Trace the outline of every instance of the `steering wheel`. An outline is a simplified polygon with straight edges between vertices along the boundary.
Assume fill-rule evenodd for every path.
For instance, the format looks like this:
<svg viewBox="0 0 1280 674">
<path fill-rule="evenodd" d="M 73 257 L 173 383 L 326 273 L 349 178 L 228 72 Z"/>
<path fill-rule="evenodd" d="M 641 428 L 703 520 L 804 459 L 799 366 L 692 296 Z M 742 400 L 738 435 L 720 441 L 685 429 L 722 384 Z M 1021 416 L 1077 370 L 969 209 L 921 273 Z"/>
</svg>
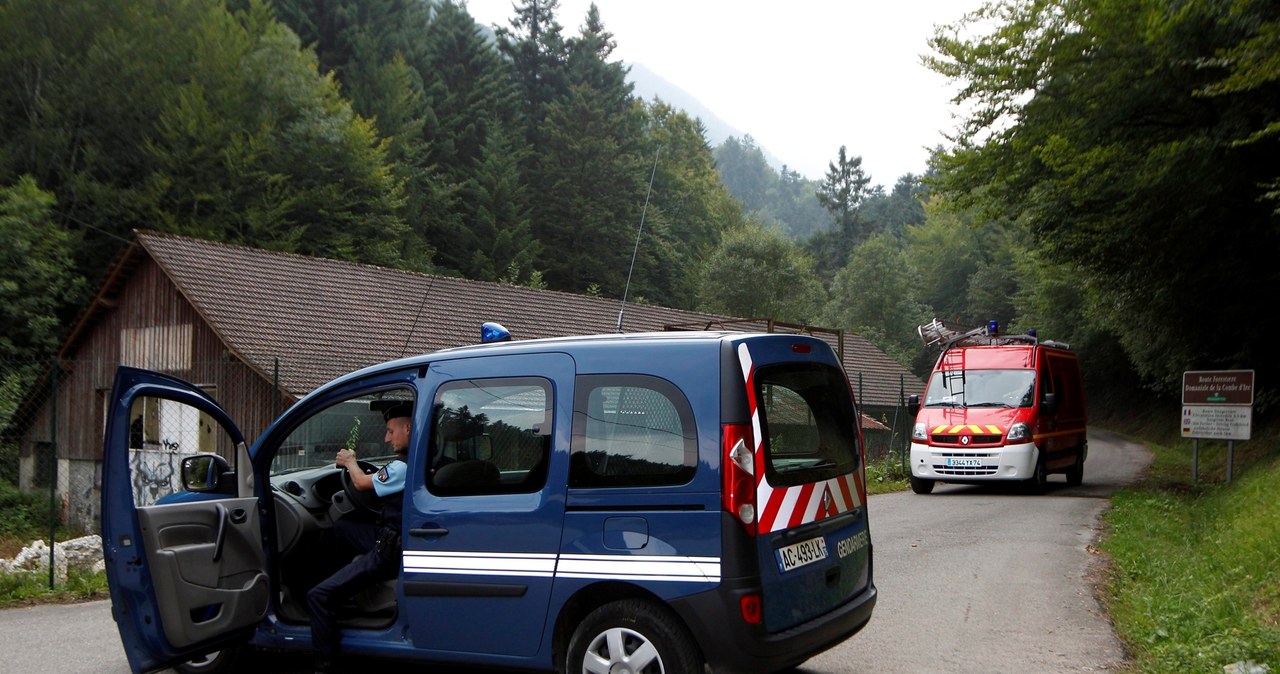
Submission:
<svg viewBox="0 0 1280 674">
<path fill-rule="evenodd" d="M 364 490 L 358 489 L 351 478 L 350 471 L 343 469 L 341 473 L 341 480 L 343 489 L 349 502 L 358 508 L 374 514 L 381 514 L 381 501 L 374 489 Z M 366 474 L 372 474 L 378 471 L 378 467 L 367 461 L 357 459 L 357 466 Z"/>
</svg>

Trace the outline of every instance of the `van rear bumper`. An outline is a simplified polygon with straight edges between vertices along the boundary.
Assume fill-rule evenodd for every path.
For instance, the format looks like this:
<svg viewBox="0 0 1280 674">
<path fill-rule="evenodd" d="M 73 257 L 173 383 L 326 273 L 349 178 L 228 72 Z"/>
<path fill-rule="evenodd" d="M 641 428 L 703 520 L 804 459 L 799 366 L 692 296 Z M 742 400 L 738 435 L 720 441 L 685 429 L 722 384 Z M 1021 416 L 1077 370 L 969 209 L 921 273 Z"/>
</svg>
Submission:
<svg viewBox="0 0 1280 674">
<path fill-rule="evenodd" d="M 910 454 L 911 469 L 913 477 L 930 480 L 962 482 L 1000 480 L 1024 480 L 1033 477 L 1039 453 L 1035 443 L 1028 443 L 976 448 L 947 446 L 943 447 L 912 442 Z M 948 466 L 947 459 L 978 459 L 980 466 Z"/>
<path fill-rule="evenodd" d="M 671 604 L 693 633 L 713 671 L 745 674 L 779 670 L 794 666 L 840 643 L 862 629 L 870 619 L 877 597 L 877 590 L 873 584 L 844 604 L 823 615 L 781 632 L 770 634 L 760 625 L 748 625 L 738 612 L 741 596 L 760 593 L 759 585 L 740 586 L 731 579 L 723 579 L 718 589 L 672 601 Z"/>
</svg>

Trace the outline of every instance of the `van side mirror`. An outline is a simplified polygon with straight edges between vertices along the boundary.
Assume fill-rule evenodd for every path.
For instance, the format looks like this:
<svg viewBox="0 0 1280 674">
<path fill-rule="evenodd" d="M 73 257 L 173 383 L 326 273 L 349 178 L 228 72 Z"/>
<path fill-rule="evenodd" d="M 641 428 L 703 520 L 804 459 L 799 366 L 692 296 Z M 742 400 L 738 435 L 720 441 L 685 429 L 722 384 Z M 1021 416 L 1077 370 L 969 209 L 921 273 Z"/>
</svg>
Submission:
<svg viewBox="0 0 1280 674">
<path fill-rule="evenodd" d="M 1045 393 L 1042 400 L 1041 407 L 1043 413 L 1049 416 L 1052 416 L 1056 414 L 1058 407 L 1057 397 L 1055 393 Z"/>
<path fill-rule="evenodd" d="M 913 417 L 917 415 L 920 408 L 920 399 L 919 395 L 913 395 L 908 396 L 907 408 Z"/>
<path fill-rule="evenodd" d="M 230 463 L 224 458 L 214 454 L 199 454 L 183 458 L 181 465 L 182 484 L 185 490 L 195 492 L 219 492 L 224 485 L 224 476 L 231 473 Z"/>
</svg>

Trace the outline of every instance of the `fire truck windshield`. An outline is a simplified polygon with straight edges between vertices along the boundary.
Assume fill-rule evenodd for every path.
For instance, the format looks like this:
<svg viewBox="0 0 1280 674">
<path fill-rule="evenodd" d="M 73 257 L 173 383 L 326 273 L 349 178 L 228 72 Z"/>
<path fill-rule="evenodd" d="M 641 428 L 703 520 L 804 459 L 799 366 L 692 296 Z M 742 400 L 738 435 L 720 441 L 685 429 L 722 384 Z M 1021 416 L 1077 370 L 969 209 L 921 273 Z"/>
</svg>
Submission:
<svg viewBox="0 0 1280 674">
<path fill-rule="evenodd" d="M 1034 370 L 967 370 L 963 371 L 942 371 L 933 373 L 926 394 L 925 407 L 1030 407 L 1034 404 L 1035 374 Z"/>
</svg>

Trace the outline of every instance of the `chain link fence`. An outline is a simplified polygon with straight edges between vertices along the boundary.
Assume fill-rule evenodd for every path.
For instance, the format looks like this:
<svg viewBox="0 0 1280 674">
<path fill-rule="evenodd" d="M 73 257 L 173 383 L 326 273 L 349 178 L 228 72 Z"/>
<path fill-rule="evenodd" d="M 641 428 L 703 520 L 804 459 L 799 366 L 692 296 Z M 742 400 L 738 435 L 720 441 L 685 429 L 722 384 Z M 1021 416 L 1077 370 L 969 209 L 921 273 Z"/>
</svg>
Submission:
<svg viewBox="0 0 1280 674">
<path fill-rule="evenodd" d="M 900 463 L 903 472 L 909 470 L 907 463 L 911 429 L 915 422 L 906 405 L 908 395 L 918 393 L 919 381 L 899 377 L 896 405 L 869 405 L 863 403 L 865 390 L 861 376 L 853 375 L 850 381 L 859 404 L 859 410 L 863 417 L 863 435 L 868 463 L 889 462 Z"/>
<path fill-rule="evenodd" d="M 0 361 L 0 508 L 20 508 L 29 531 L 17 532 L 12 517 L 0 518 L 0 534 L 11 538 L 29 533 L 30 522 L 39 521 L 50 549 L 62 538 L 74 537 L 99 531 L 103 471 L 102 452 L 117 361 Z M 180 488 L 182 459 L 197 453 L 218 453 L 230 460 L 232 448 L 213 422 L 193 408 L 155 399 L 141 399 L 130 412 L 130 470 L 136 502 L 144 506 Z M 293 399 L 279 389 L 279 371 L 265 376 L 233 358 L 215 361 L 188 363 L 174 375 L 195 383 L 223 405 L 250 443 Z M 900 385 L 898 406 L 862 407 L 861 412 L 876 424 L 863 424 L 868 461 L 905 461 L 912 422 L 905 406 L 906 389 Z M 854 377 L 855 394 L 861 396 L 862 380 Z"/>
</svg>

